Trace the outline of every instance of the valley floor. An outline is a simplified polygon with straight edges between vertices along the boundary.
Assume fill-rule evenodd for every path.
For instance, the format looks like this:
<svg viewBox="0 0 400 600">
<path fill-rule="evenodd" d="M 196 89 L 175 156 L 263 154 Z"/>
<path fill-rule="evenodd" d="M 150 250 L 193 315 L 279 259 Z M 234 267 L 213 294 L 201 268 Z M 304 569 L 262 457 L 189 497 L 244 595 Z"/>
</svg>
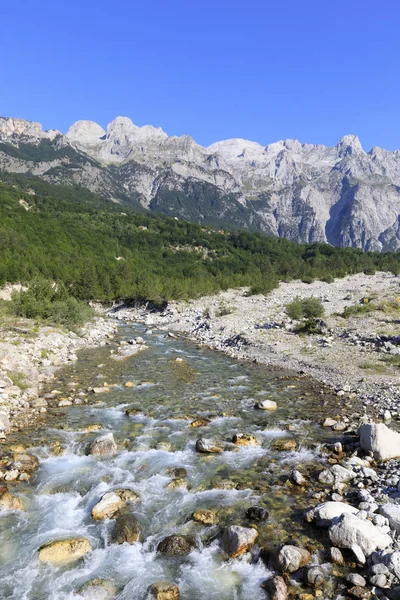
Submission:
<svg viewBox="0 0 400 600">
<path fill-rule="evenodd" d="M 124 320 L 144 320 L 149 327 L 164 328 L 173 333 L 183 334 L 201 343 L 234 357 L 301 372 L 335 389 L 338 395 L 356 396 L 381 416 L 388 409 L 396 418 L 400 391 L 400 303 L 397 309 L 397 300 L 400 296 L 400 279 L 388 273 L 377 273 L 372 276 L 360 274 L 336 280 L 330 284 L 319 281 L 308 284 L 297 281 L 284 283 L 267 296 L 260 295 L 247 297 L 245 289 L 231 290 L 193 301 L 171 303 L 164 313 L 149 313 L 145 311 L 122 308 L 116 311 L 114 316 Z M 304 297 L 315 296 L 322 301 L 325 311 L 323 335 L 300 335 L 294 332 L 296 325 L 286 314 L 285 305 L 297 296 Z M 347 305 L 361 311 L 346 318 L 341 315 Z M 368 312 L 361 307 L 364 298 L 368 299 Z"/>
</svg>

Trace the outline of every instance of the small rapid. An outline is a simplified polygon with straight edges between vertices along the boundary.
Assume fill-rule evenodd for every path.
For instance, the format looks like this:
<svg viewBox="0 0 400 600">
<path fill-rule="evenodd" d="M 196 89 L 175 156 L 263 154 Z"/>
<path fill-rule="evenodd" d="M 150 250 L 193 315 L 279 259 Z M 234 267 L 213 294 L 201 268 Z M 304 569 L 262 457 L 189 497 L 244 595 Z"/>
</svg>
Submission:
<svg viewBox="0 0 400 600">
<path fill-rule="evenodd" d="M 93 403 L 50 409 L 42 425 L 14 435 L 11 442 L 20 443 L 41 462 L 29 482 L 19 483 L 13 492 L 23 501 L 23 511 L 3 511 L 0 515 L 0 599 L 6 600 L 76 600 L 95 597 L 79 592 L 86 582 L 96 578 L 113 582 L 118 600 L 146 600 L 149 586 L 158 581 L 169 581 L 178 584 L 182 600 L 263 600 L 267 595 L 260 585 L 271 573 L 259 556 L 260 548 L 296 537 L 301 540 L 309 539 L 301 514 L 308 500 L 284 485 L 292 469 L 301 465 L 305 472 L 315 470 L 321 460 L 316 449 L 324 434 L 328 440 L 331 432 L 321 434 L 319 423 L 325 416 L 327 395 L 320 394 L 320 386 L 288 372 L 272 371 L 261 365 L 241 363 L 181 340 L 168 337 L 163 331 L 146 336 L 147 349 L 123 362 L 112 361 L 107 347 L 81 352 L 77 363 L 60 371 L 55 385 L 62 395 L 71 394 L 71 382 L 77 384 L 72 395 L 107 382 L 110 390 Z M 113 544 L 111 534 L 115 519 L 95 520 L 90 512 L 106 492 L 122 488 L 132 490 L 140 499 L 131 507 L 142 532 L 140 542 Z M 229 560 L 220 547 L 220 532 L 228 525 L 250 525 L 245 512 L 254 505 L 265 507 L 269 512 L 269 521 L 258 525 L 259 537 L 253 551 Z M 38 561 L 38 549 L 48 541 L 82 535 L 90 541 L 91 551 L 81 560 L 72 565 L 56 567 Z M 175 534 L 191 536 L 196 546 L 186 557 L 164 557 L 157 550 L 158 544 L 166 537 Z M 118 446 L 118 453 L 109 459 L 87 455 L 88 444 L 97 436 L 112 431 Z M 200 436 L 223 443 L 224 452 L 207 455 L 196 452 L 196 441 Z M 213 510 L 218 517 L 216 524 L 206 525 L 193 521 L 192 514 L 199 509 Z M 128 325 L 120 328 L 121 341 L 145 334 L 142 325 Z M 255 436 L 258 444 L 237 446 L 231 441 L 237 432 Z M 259 399 L 275 400 L 279 408 L 273 412 L 253 409 Z M 295 439 L 296 447 L 287 451 L 276 450 L 273 441 Z M 172 486 L 174 469 L 181 472 L 184 483 Z M 202 427 L 190 427 L 194 419 L 204 419 Z"/>
</svg>

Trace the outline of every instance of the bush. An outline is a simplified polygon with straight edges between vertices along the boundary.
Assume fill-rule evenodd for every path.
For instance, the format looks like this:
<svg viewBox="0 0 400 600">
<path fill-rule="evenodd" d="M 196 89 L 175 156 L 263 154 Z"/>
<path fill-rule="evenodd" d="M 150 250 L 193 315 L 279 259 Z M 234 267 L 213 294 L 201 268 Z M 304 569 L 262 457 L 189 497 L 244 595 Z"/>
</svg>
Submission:
<svg viewBox="0 0 400 600">
<path fill-rule="evenodd" d="M 334 283 L 335 280 L 333 276 L 331 275 L 327 275 L 323 277 L 322 276 L 321 281 L 329 284 Z"/>
<path fill-rule="evenodd" d="M 307 319 L 316 318 L 321 318 L 324 314 L 325 311 L 321 301 L 315 297 L 310 297 L 303 300 L 302 301 L 303 312 L 303 316 Z"/>
<path fill-rule="evenodd" d="M 308 318 L 297 327 L 295 331 L 300 334 L 306 334 L 313 335 L 311 334 L 317 335 L 322 333 L 321 323 L 318 319 L 312 318 Z"/>
<path fill-rule="evenodd" d="M 297 296 L 294 300 L 286 305 L 286 312 L 291 319 L 298 320 L 302 318 L 303 316 L 303 309 L 302 302 L 301 298 Z"/>
<path fill-rule="evenodd" d="M 311 297 L 303 299 L 297 296 L 294 300 L 286 305 L 286 312 L 290 318 L 295 320 L 299 320 L 303 318 L 310 319 L 316 319 L 321 318 L 324 314 L 324 308 L 320 300 L 315 297 Z"/>
<path fill-rule="evenodd" d="M 64 285 L 55 285 L 50 281 L 44 278 L 38 277 L 33 279 L 27 291 L 16 292 L 12 294 L 11 307 L 12 311 L 18 316 L 33 319 L 41 319 L 48 320 L 56 324 L 62 325 L 70 329 L 74 329 L 81 326 L 93 316 L 94 312 L 89 306 L 73 297 L 68 295 L 68 291 Z"/>
</svg>

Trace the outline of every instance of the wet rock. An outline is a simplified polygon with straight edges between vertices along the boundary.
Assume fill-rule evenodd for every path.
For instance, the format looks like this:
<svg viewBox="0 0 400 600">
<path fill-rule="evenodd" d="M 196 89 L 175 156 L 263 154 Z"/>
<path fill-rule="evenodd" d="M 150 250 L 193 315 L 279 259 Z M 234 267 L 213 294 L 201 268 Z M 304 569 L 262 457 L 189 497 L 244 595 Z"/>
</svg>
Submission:
<svg viewBox="0 0 400 600">
<path fill-rule="evenodd" d="M 182 478 L 175 478 L 170 481 L 165 487 L 165 488 L 170 489 L 183 489 L 187 490 L 188 488 L 188 484 L 186 480 Z"/>
<path fill-rule="evenodd" d="M 267 591 L 270 600 L 287 600 L 288 594 L 287 586 L 283 577 L 278 575 L 269 579 L 262 583 L 261 587 Z"/>
<path fill-rule="evenodd" d="M 296 485 L 300 487 L 305 487 L 308 483 L 307 479 L 304 476 L 299 470 L 296 469 L 292 471 L 290 475 L 289 480 L 293 485 Z"/>
<path fill-rule="evenodd" d="M 117 452 L 117 446 L 115 442 L 114 437 L 112 433 L 109 433 L 98 437 L 93 441 L 91 443 L 89 447 L 89 454 L 100 457 L 110 457 L 114 456 Z"/>
<path fill-rule="evenodd" d="M 117 516 L 113 532 L 111 538 L 112 543 L 122 544 L 125 542 L 131 544 L 140 540 L 141 530 L 138 522 L 135 516 L 129 513 L 123 513 Z"/>
<path fill-rule="evenodd" d="M 325 573 L 322 567 L 318 566 L 311 566 L 306 569 L 304 575 L 304 580 L 306 584 L 315 589 L 322 586 L 325 581 Z"/>
<path fill-rule="evenodd" d="M 275 411 L 278 407 L 276 402 L 271 400 L 263 400 L 265 401 L 260 401 L 255 404 L 254 407 L 255 408 L 260 410 Z"/>
<path fill-rule="evenodd" d="M 88 553 L 91 549 L 89 541 L 83 537 L 76 537 L 74 538 L 52 541 L 44 545 L 39 548 L 39 560 L 42 562 L 50 563 L 55 566 L 64 565 L 77 561 Z"/>
<path fill-rule="evenodd" d="M 92 508 L 92 516 L 97 520 L 102 520 L 107 518 L 111 518 L 120 510 L 125 507 L 128 502 L 135 502 L 139 500 L 139 496 L 131 490 L 127 489 L 117 489 L 103 495 L 100 501 Z"/>
<path fill-rule="evenodd" d="M 131 381 L 127 381 L 124 385 L 124 387 L 128 388 L 132 388 L 136 387 L 136 384 L 135 383 Z"/>
<path fill-rule="evenodd" d="M 315 520 L 316 525 L 322 527 L 329 527 L 333 521 L 344 514 L 354 514 L 359 513 L 357 509 L 347 504 L 340 502 L 327 501 L 327 502 L 321 504 L 306 513 L 306 520 L 309 521 Z"/>
<path fill-rule="evenodd" d="M 20 498 L 14 495 L 9 492 L 7 486 L 0 485 L 0 510 L 22 510 L 23 508 Z"/>
<path fill-rule="evenodd" d="M 370 597 L 371 599 L 371 592 L 368 590 L 362 587 L 358 586 L 355 586 L 347 590 L 347 594 L 352 598 L 354 598 L 364 600 L 369 600 Z"/>
<path fill-rule="evenodd" d="M 365 587 L 366 585 L 366 580 L 360 574 L 356 573 L 349 573 L 345 578 L 346 582 L 352 586 Z"/>
<path fill-rule="evenodd" d="M 333 564 L 340 565 L 344 565 L 345 561 L 342 553 L 339 548 L 334 547 L 330 547 L 330 559 Z"/>
<path fill-rule="evenodd" d="M 336 425 L 337 423 L 337 421 L 335 419 L 331 418 L 326 418 L 322 425 L 324 427 L 332 427 Z"/>
<path fill-rule="evenodd" d="M 267 520 L 269 516 L 269 514 L 267 510 L 262 507 L 257 506 L 253 506 L 248 509 L 246 513 L 246 516 L 249 520 L 257 522 L 262 522 Z"/>
<path fill-rule="evenodd" d="M 178 586 L 174 584 L 167 582 L 157 582 L 148 587 L 148 591 L 149 595 L 157 600 L 179 600 L 180 596 L 180 592 Z"/>
<path fill-rule="evenodd" d="M 332 524 L 329 530 L 329 536 L 332 544 L 340 548 L 347 548 L 353 550 L 359 548 L 366 558 L 377 549 L 381 550 L 388 547 L 392 541 L 390 536 L 381 532 L 373 523 L 367 520 L 363 520 L 352 514 L 343 514 L 336 522 Z"/>
<path fill-rule="evenodd" d="M 214 510 L 203 509 L 199 509 L 194 512 L 192 516 L 193 520 L 204 525 L 213 525 L 218 523 L 218 518 Z"/>
<path fill-rule="evenodd" d="M 190 537 L 181 535 L 171 535 L 162 540 L 157 547 L 157 551 L 166 556 L 175 557 L 184 556 L 190 553 L 195 547 L 195 543 Z"/>
<path fill-rule="evenodd" d="M 243 433 L 238 433 L 233 436 L 232 441 L 235 445 L 239 445 L 254 446 L 258 445 L 258 442 L 255 436 L 249 434 Z"/>
<path fill-rule="evenodd" d="M 247 528 L 235 525 L 225 528 L 221 540 L 221 545 L 223 550 L 231 557 L 235 557 L 251 549 L 255 542 L 258 536 L 258 532 L 253 528 Z"/>
<path fill-rule="evenodd" d="M 221 453 L 223 452 L 223 448 L 220 443 L 213 442 L 212 440 L 207 439 L 203 438 L 199 438 L 196 442 L 196 451 L 200 453 Z"/>
<path fill-rule="evenodd" d="M 110 392 L 110 391 L 109 387 L 97 387 L 92 389 L 95 394 L 99 394 L 106 393 Z"/>
<path fill-rule="evenodd" d="M 174 467 L 166 470 L 166 474 L 173 477 L 175 479 L 181 479 L 186 478 L 188 474 L 186 469 L 181 467 Z"/>
<path fill-rule="evenodd" d="M 81 587 L 79 591 L 79 595 L 85 600 L 111 600 L 116 597 L 117 593 L 117 589 L 112 581 L 97 578 L 87 582 Z"/>
<path fill-rule="evenodd" d="M 400 505 L 391 503 L 387 503 L 380 507 L 380 514 L 388 519 L 390 528 L 394 530 L 398 533 L 400 532 Z"/>
<path fill-rule="evenodd" d="M 311 559 L 311 555 L 306 549 L 291 545 L 284 545 L 279 551 L 275 561 L 277 567 L 281 572 L 292 573 L 308 565 Z"/>
<path fill-rule="evenodd" d="M 392 430 L 382 423 L 378 424 L 364 424 L 359 428 L 360 442 L 361 447 L 364 451 L 373 453 L 375 459 L 384 461 L 387 460 L 400 457 L 400 433 Z"/>
<path fill-rule="evenodd" d="M 193 428 L 197 428 L 206 426 L 210 424 L 210 420 L 206 419 L 196 419 L 190 423 L 190 427 Z"/>
<path fill-rule="evenodd" d="M 26 453 L 17 453 L 15 456 L 11 466 L 12 469 L 16 469 L 24 472 L 31 473 L 38 469 L 39 464 L 39 460 L 34 456 L 30 454 Z"/>
<path fill-rule="evenodd" d="M 271 446 L 273 450 L 278 451 L 295 451 L 297 447 L 297 443 L 295 439 L 291 438 L 277 438 L 272 441 L 272 442 Z"/>
</svg>

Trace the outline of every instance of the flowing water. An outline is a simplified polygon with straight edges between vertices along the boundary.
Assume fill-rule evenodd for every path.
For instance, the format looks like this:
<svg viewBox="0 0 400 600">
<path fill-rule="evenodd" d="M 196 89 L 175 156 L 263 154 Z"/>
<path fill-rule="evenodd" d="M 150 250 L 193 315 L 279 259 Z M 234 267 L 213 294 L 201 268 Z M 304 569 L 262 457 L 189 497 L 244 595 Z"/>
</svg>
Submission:
<svg viewBox="0 0 400 600">
<path fill-rule="evenodd" d="M 179 584 L 182 600 L 257 600 L 267 597 L 259 585 L 271 573 L 257 554 L 257 547 L 268 546 L 294 538 L 318 549 L 318 541 L 304 523 L 302 513 L 311 501 L 285 484 L 291 469 L 299 465 L 310 473 L 321 467 L 316 449 L 316 441 L 333 433 L 321 433 L 320 421 L 327 415 L 329 396 L 320 394 L 320 387 L 289 372 L 272 371 L 261 365 L 241 363 L 184 341 L 167 337 L 163 331 L 146 336 L 148 349 L 122 362 L 110 359 L 108 347 L 83 352 L 75 365 L 60 372 L 55 387 L 64 392 L 71 381 L 78 383 L 77 390 L 109 383 L 110 393 L 96 397 L 96 403 L 49 410 L 43 425 L 23 432 L 10 441 L 21 442 L 40 459 L 40 467 L 29 482 L 16 487 L 15 492 L 23 501 L 24 511 L 3 512 L 0 521 L 0 598 L 20 600 L 80 599 L 79 588 L 93 577 L 111 580 L 118 586 L 120 600 L 145 600 L 149 584 L 161 579 Z M 90 511 L 105 492 L 121 487 L 133 489 L 141 498 L 132 508 L 144 534 L 141 542 L 119 545 L 109 542 L 113 520 L 95 521 Z M 252 555 L 228 560 L 221 551 L 218 538 L 222 527 L 230 524 L 247 525 L 246 510 L 253 505 L 266 507 L 270 514 L 268 521 L 259 526 L 259 543 Z M 39 563 L 37 551 L 44 542 L 82 534 L 89 539 L 93 550 L 74 566 L 57 568 Z M 237 447 L 230 443 L 221 455 L 202 455 L 195 452 L 195 440 L 200 436 L 226 442 L 237 432 L 255 434 L 260 445 Z M 176 533 L 194 536 L 198 547 L 185 558 L 164 558 L 157 553 L 157 545 L 164 537 Z M 114 458 L 100 459 L 86 455 L 86 449 L 92 438 L 112 430 L 120 450 Z M 191 520 L 193 511 L 199 508 L 215 509 L 219 517 L 219 525 L 205 526 Z M 270 447 L 275 437 L 295 437 L 299 447 L 294 452 L 277 452 Z M 169 468 L 186 468 L 188 489 L 165 487 L 171 480 Z M 268 412 L 254 409 L 254 402 L 261 399 L 277 400 L 279 410 Z M 121 326 L 121 339 L 128 339 L 144 333 L 140 325 Z M 210 418 L 210 424 L 201 428 L 190 428 L 190 422 L 197 417 Z M 100 433 L 87 433 L 87 426 L 101 425 Z M 54 442 L 64 449 L 63 453 L 54 455 Z M 133 381 L 137 387 L 125 388 L 126 381 Z M 126 408 L 136 408 L 128 417 Z"/>
</svg>

